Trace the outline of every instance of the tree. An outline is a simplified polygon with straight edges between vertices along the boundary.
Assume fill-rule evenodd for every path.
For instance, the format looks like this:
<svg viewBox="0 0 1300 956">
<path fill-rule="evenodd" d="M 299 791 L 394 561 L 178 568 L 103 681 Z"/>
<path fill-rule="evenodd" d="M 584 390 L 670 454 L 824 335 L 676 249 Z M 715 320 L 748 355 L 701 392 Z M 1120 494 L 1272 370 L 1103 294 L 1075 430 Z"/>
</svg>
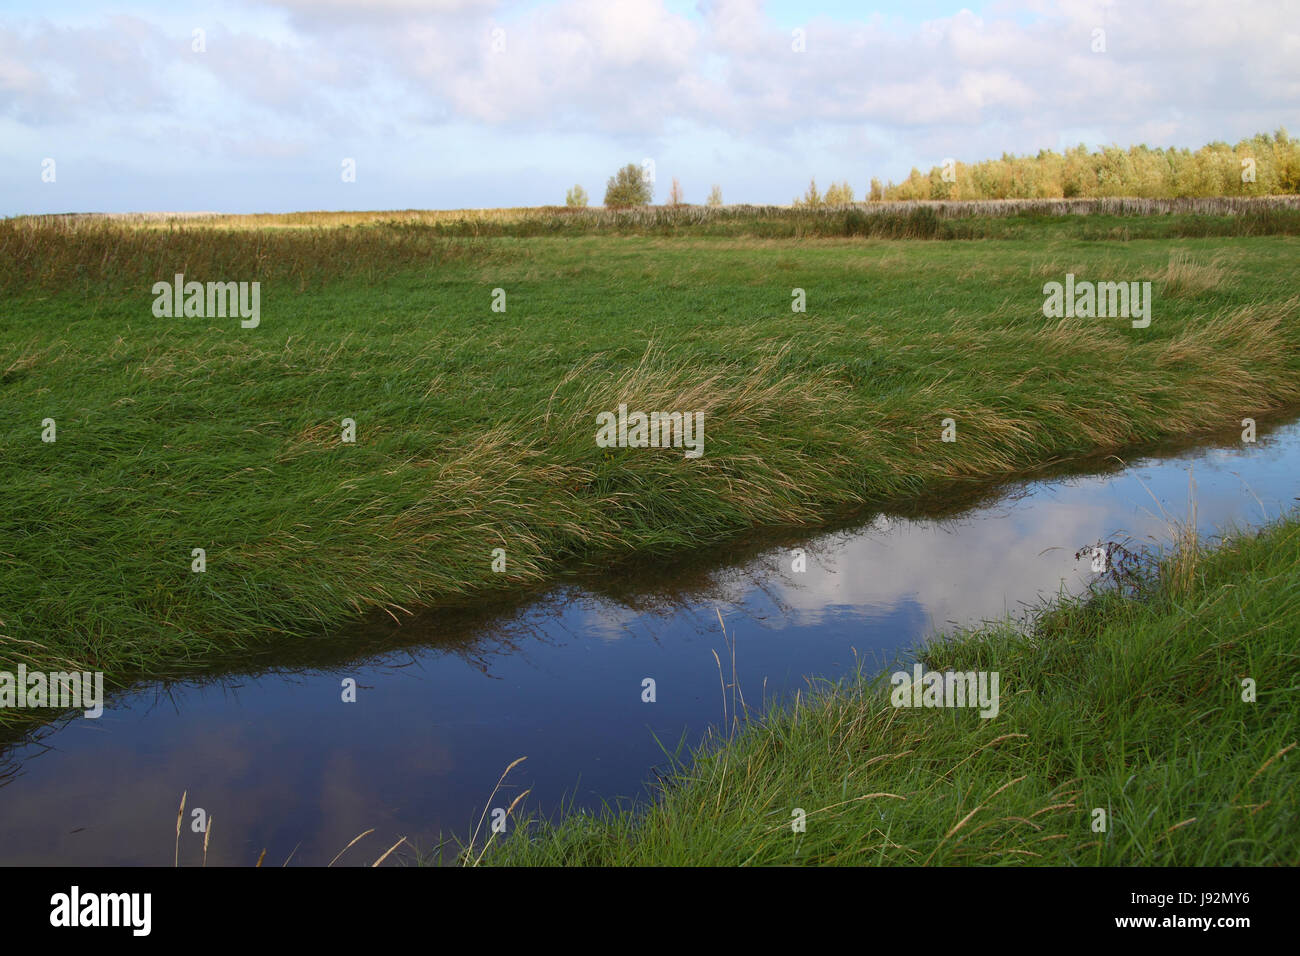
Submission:
<svg viewBox="0 0 1300 956">
<path fill-rule="evenodd" d="M 668 204 L 674 206 L 679 206 L 683 204 L 683 200 L 681 188 L 678 180 L 675 176 L 672 181 Z"/>
<path fill-rule="evenodd" d="M 608 207 L 631 206 L 641 206 L 649 204 L 652 198 L 652 186 L 635 163 L 629 163 L 608 180 L 604 203 Z"/>
<path fill-rule="evenodd" d="M 718 207 L 722 205 L 722 194 L 720 186 L 716 184 L 713 185 L 707 200 L 707 205 L 714 207 Z"/>
<path fill-rule="evenodd" d="M 853 203 L 855 197 L 851 185 L 846 181 L 841 183 L 832 183 L 826 191 L 823 201 L 828 205 L 840 205 Z"/>
<path fill-rule="evenodd" d="M 873 177 L 870 182 L 869 200 L 873 202 L 878 202 L 883 200 L 884 196 L 882 184 L 878 178 Z"/>
<path fill-rule="evenodd" d="M 810 182 L 810 186 L 802 199 L 796 199 L 794 204 L 812 207 L 818 206 L 823 203 L 814 178 Z"/>
<path fill-rule="evenodd" d="M 573 207 L 586 207 L 588 204 L 588 195 L 585 190 L 581 185 L 576 185 L 566 192 L 566 206 Z"/>
</svg>

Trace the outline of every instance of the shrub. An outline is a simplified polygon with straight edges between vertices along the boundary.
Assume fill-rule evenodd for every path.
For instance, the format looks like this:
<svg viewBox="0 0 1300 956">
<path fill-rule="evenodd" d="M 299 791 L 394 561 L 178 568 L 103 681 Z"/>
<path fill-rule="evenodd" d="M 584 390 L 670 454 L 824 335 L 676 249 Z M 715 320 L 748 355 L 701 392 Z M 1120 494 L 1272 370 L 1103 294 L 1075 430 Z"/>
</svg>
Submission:
<svg viewBox="0 0 1300 956">
<path fill-rule="evenodd" d="M 834 183 L 827 189 L 823 201 L 827 205 L 844 205 L 854 202 L 854 192 L 849 182 L 845 181 L 840 183 Z"/>
<path fill-rule="evenodd" d="M 815 207 L 821 205 L 822 201 L 814 178 L 810 180 L 810 185 L 802 200 L 802 204 L 811 207 Z"/>
<path fill-rule="evenodd" d="M 609 179 L 604 200 L 605 207 L 643 206 L 650 204 L 652 197 L 652 186 L 635 163 L 629 163 Z"/>
</svg>

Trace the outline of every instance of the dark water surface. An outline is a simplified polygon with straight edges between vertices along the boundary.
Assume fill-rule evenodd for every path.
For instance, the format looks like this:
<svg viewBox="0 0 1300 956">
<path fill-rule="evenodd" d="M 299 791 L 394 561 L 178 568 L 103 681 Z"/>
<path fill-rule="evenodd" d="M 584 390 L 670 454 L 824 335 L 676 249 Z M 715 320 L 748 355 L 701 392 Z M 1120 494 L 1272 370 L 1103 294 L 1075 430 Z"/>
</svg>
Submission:
<svg viewBox="0 0 1300 956">
<path fill-rule="evenodd" d="M 938 500 L 813 536 L 740 543 L 682 564 L 618 570 L 599 580 L 560 585 L 516 606 L 426 613 L 400 626 L 368 624 L 329 641 L 300 646 L 218 677 L 145 685 L 110 700 L 101 719 L 66 719 L 0 755 L 0 864 L 172 864 L 179 796 L 189 792 L 179 855 L 183 866 L 201 862 L 203 837 L 189 829 L 189 808 L 201 807 L 213 818 L 208 864 L 252 865 L 266 848 L 266 865 L 326 864 L 363 830 L 375 830 L 345 853 L 338 864 L 370 863 L 402 836 L 429 850 L 442 834 L 468 835 L 487 806 L 502 807 L 531 787 L 522 807 L 553 814 L 562 800 L 586 807 L 647 794 L 646 784 L 680 742 L 694 747 L 724 716 L 717 652 L 729 682 L 732 656 L 717 613 L 734 643 L 738 683 L 751 709 L 810 685 L 807 677 L 835 679 L 856 669 L 855 657 L 882 665 L 939 629 L 1017 614 L 1064 589 L 1079 591 L 1095 576 L 1075 551 L 1108 538 L 1160 544 L 1168 539 L 1168 519 L 1189 515 L 1189 479 L 1194 477 L 1199 526 L 1205 534 L 1265 523 L 1294 506 L 1300 491 L 1300 424 L 1291 421 L 1243 445 L 1236 430 L 1200 448 L 1070 465 L 1075 472 L 1021 481 L 967 501 Z M 357 703 L 341 701 L 343 679 L 357 681 Z M 488 804 L 505 767 L 527 756 Z M 643 678 L 655 680 L 657 701 L 642 702 Z M 796 547 L 807 551 L 806 573 L 791 570 Z"/>
</svg>

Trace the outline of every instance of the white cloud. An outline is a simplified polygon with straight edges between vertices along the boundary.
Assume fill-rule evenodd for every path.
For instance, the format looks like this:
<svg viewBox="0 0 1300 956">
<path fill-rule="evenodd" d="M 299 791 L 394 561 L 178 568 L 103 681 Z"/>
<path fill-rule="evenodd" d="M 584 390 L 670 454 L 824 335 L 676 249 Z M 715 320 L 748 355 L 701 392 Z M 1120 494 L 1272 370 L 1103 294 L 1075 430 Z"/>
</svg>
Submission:
<svg viewBox="0 0 1300 956">
<path fill-rule="evenodd" d="M 685 138 L 729 139 L 753 151 L 776 150 L 792 161 L 861 138 L 891 146 L 890 152 L 862 157 L 877 175 L 883 154 L 892 163 L 886 177 L 950 156 L 969 161 L 1006 151 L 1032 151 L 1073 130 L 1098 130 L 1111 142 L 1193 146 L 1300 123 L 1300 29 L 1285 4 L 1250 0 L 1232 5 L 1164 0 L 1136 6 L 1069 0 L 1052 5 L 1022 0 L 915 24 L 876 15 L 850 21 L 809 14 L 805 53 L 792 51 L 790 31 L 767 16 L 759 0 L 702 1 L 698 16 L 682 15 L 658 0 L 569 0 L 524 6 L 485 0 L 250 0 L 208 25 L 208 52 L 193 54 L 188 30 L 155 14 L 113 16 L 90 24 L 0 18 L 0 117 L 33 128 L 95 122 L 96 149 L 126 154 L 147 148 L 148 129 L 190 127 L 190 141 L 254 152 L 259 139 L 308 156 L 350 138 L 404 148 L 394 137 L 470 124 L 494 134 L 504 152 L 523 135 L 597 137 L 614 153 L 690 152 Z M 1091 52 L 1093 28 L 1106 29 L 1107 51 Z M 814 165 L 799 174 L 835 174 Z"/>
</svg>

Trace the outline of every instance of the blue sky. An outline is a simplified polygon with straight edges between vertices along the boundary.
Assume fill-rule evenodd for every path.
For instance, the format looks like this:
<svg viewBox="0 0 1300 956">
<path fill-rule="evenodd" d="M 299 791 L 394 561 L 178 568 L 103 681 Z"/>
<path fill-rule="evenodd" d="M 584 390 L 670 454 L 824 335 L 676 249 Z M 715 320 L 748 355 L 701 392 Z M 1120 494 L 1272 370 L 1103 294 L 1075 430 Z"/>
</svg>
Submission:
<svg viewBox="0 0 1300 956">
<path fill-rule="evenodd" d="M 1001 0 L 964 6 L 931 0 L 879 3 L 842 0 L 235 0 L 107 3 L 10 0 L 0 12 L 0 215 L 67 211 L 451 208 L 559 203 L 567 187 L 580 182 L 598 204 L 608 175 L 625 163 L 653 160 L 659 200 L 677 176 L 689 201 L 702 201 L 716 182 L 728 202 L 789 202 L 815 175 L 820 185 L 845 179 L 862 195 L 873 176 L 895 180 L 953 157 L 966 161 L 1087 142 L 1190 147 L 1300 125 L 1300 27 L 1288 2 L 1178 0 Z M 341 176 L 345 159 L 355 160 L 355 183 Z M 1105 30 L 1105 49 L 1095 50 L 1095 30 Z"/>
</svg>

